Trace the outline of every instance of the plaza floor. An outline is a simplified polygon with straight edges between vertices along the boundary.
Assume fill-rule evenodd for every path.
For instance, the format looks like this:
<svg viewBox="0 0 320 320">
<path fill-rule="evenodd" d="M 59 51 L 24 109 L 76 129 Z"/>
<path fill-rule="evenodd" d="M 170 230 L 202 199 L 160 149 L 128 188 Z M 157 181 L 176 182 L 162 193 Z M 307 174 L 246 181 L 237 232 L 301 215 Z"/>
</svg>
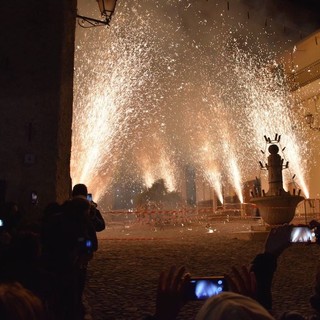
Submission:
<svg viewBox="0 0 320 320">
<path fill-rule="evenodd" d="M 168 268 L 172 265 L 185 265 L 192 276 L 220 275 L 229 271 L 232 266 L 248 265 L 256 254 L 263 250 L 264 239 L 247 240 L 238 235 L 251 231 L 252 226 L 260 226 L 262 221 L 255 219 L 219 219 L 215 221 L 205 222 L 194 222 L 187 224 L 161 226 L 133 223 L 109 223 L 108 228 L 99 234 L 99 249 L 94 258 L 90 263 L 88 275 L 88 282 L 85 295 L 91 318 L 95 320 L 101 320 L 142 319 L 146 313 L 154 311 L 157 282 L 160 271 Z M 297 310 L 308 316 L 312 311 L 309 305 L 309 298 L 313 291 L 313 283 L 320 255 L 320 249 L 318 245 L 306 245 L 296 244 L 287 249 L 278 260 L 278 268 L 274 278 L 273 288 L 274 310 L 278 314 L 288 310 Z M 189 302 L 182 310 L 178 319 L 193 319 L 197 311 L 201 306 L 202 302 Z"/>
</svg>

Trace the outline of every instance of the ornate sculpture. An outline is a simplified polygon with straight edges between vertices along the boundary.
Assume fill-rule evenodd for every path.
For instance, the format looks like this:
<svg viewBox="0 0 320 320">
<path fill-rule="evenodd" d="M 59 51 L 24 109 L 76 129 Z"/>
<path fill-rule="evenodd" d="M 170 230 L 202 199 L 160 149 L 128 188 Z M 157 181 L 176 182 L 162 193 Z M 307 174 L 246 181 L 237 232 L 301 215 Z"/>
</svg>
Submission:
<svg viewBox="0 0 320 320">
<path fill-rule="evenodd" d="M 278 225 L 291 222 L 294 217 L 296 208 L 299 202 L 305 198 L 300 195 L 300 189 L 296 196 L 295 191 L 293 195 L 283 189 L 283 180 L 282 171 L 284 168 L 288 168 L 288 161 L 284 166 L 284 161 L 278 153 L 280 148 L 275 144 L 271 144 L 268 149 L 269 153 L 267 164 L 265 166 L 260 162 L 260 167 L 268 170 L 268 178 L 269 188 L 268 192 L 264 192 L 252 194 L 253 198 L 249 201 L 257 205 L 262 218 L 268 225 Z M 276 135 L 276 139 L 273 141 L 279 142 L 280 136 Z M 265 137 L 268 144 L 271 143 L 271 139 Z"/>
</svg>

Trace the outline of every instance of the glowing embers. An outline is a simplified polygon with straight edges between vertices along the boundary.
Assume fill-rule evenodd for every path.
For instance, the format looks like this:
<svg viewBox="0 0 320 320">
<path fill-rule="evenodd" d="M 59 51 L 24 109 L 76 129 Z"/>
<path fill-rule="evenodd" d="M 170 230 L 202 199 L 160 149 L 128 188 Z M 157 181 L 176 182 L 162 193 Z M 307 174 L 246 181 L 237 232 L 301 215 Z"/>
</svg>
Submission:
<svg viewBox="0 0 320 320">
<path fill-rule="evenodd" d="M 219 200 L 222 205 L 223 203 L 223 195 L 222 188 L 221 173 L 213 170 L 212 171 L 208 170 L 206 171 L 205 172 L 205 176 L 208 181 L 210 184 L 214 189 Z"/>
</svg>

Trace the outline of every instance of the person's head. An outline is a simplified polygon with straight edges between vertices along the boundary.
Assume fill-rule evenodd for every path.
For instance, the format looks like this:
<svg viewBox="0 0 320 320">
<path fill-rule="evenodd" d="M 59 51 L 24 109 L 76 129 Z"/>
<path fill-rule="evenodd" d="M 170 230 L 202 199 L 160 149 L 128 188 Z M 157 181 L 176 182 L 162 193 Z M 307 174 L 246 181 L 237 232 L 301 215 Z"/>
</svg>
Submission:
<svg viewBox="0 0 320 320">
<path fill-rule="evenodd" d="M 40 299 L 36 296 L 30 291 L 26 289 L 18 282 L 12 283 L 0 284 L 0 319 L 13 320 L 42 320 L 46 319 L 43 305 Z"/>
<path fill-rule="evenodd" d="M 226 319 L 249 320 L 275 320 L 266 309 L 261 306 L 258 302 L 250 298 L 236 293 L 230 292 L 224 292 L 208 299 L 199 311 L 197 315 L 196 320 L 222 320 Z"/>
<path fill-rule="evenodd" d="M 87 188 L 85 184 L 77 184 L 73 187 L 72 192 L 72 197 L 83 196 L 83 197 L 87 197 L 88 192 Z"/>
</svg>

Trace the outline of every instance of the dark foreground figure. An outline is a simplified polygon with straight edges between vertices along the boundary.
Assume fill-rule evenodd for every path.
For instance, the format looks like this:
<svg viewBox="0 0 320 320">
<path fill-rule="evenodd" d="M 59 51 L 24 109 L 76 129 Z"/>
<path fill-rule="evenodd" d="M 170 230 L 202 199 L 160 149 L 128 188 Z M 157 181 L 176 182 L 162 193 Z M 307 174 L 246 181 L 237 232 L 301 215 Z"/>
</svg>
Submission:
<svg viewBox="0 0 320 320">
<path fill-rule="evenodd" d="M 96 206 L 87 200 L 85 195 L 74 194 L 72 198 L 61 205 L 54 203 L 48 205 L 41 220 L 32 225 L 25 226 L 12 223 L 9 228 L 0 228 L 0 283 L 9 296 L 11 292 L 17 292 L 18 285 L 38 298 L 43 309 L 43 318 L 37 316 L 31 317 L 1 317 L 1 319 L 16 320 L 24 319 L 73 320 L 83 320 L 85 312 L 82 300 L 86 279 L 87 267 L 89 262 L 98 248 L 98 242 L 96 232 L 104 229 L 105 225 L 102 217 Z M 3 304 L 11 302 L 4 299 Z"/>
</svg>

